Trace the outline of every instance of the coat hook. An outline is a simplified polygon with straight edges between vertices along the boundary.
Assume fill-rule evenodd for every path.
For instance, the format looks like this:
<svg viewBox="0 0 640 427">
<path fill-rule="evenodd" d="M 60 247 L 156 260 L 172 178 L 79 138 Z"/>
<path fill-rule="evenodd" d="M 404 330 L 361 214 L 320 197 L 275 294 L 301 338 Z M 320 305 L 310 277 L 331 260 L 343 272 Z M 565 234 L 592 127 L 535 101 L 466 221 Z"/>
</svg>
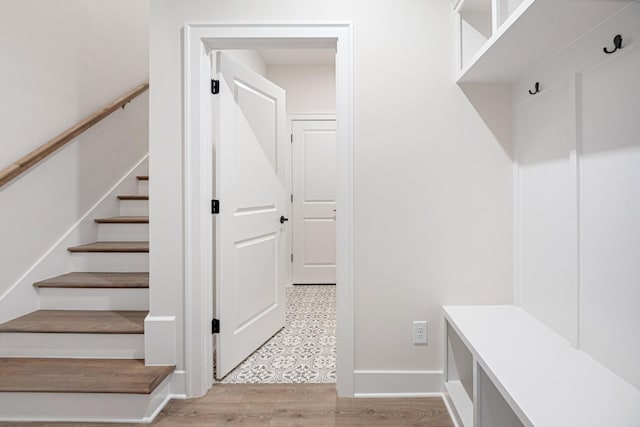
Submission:
<svg viewBox="0 0 640 427">
<path fill-rule="evenodd" d="M 540 84 L 541 83 L 537 82 L 535 84 L 535 91 L 529 90 L 529 94 L 534 95 L 535 95 L 541 91 L 540 88 Z"/>
<path fill-rule="evenodd" d="M 622 40 L 623 42 L 622 36 L 619 34 L 614 37 L 613 43 L 614 41 L 614 49 L 610 51 L 607 47 L 603 48 L 603 51 L 608 54 L 612 54 L 616 52 L 617 50 L 622 49 Z"/>
</svg>

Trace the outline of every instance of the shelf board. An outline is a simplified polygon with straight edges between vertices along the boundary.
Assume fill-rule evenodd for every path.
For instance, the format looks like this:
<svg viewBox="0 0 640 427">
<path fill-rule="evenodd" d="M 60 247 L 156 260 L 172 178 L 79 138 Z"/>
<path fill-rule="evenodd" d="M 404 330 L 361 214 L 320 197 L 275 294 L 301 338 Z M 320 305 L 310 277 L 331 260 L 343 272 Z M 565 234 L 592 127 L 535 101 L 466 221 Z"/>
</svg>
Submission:
<svg viewBox="0 0 640 427">
<path fill-rule="evenodd" d="M 633 2 L 629 1 L 603 0 L 596 1 L 548 0 L 524 0 L 519 6 L 461 71 L 458 76 L 457 83 L 507 83 L 512 82 L 537 64 L 552 56 L 611 15 Z"/>
<path fill-rule="evenodd" d="M 468 395 L 463 385 L 460 381 L 449 381 L 444 384 L 449 397 L 453 402 L 456 410 L 464 427 L 473 427 L 473 404 L 472 400 Z"/>
</svg>

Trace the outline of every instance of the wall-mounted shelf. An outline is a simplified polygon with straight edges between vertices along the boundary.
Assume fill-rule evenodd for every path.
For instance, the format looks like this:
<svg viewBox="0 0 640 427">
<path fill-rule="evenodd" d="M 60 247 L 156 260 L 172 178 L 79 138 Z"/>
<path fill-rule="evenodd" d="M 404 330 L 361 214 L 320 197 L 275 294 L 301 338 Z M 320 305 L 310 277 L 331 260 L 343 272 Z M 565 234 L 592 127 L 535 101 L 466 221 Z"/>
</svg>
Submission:
<svg viewBox="0 0 640 427">
<path fill-rule="evenodd" d="M 459 16 L 459 46 L 460 66 L 457 77 L 459 83 L 502 83 L 512 82 L 532 67 L 556 53 L 612 14 L 629 4 L 631 1 L 596 0 L 588 1 L 554 0 L 491 0 L 488 15 L 492 17 L 493 31 L 481 47 L 477 48 L 478 35 L 465 30 L 465 26 L 470 26 L 469 22 L 465 22 L 465 4 L 475 5 L 479 0 L 465 0 L 458 4 L 456 10 Z M 476 51 L 470 54 L 469 50 L 475 47 Z"/>
</svg>

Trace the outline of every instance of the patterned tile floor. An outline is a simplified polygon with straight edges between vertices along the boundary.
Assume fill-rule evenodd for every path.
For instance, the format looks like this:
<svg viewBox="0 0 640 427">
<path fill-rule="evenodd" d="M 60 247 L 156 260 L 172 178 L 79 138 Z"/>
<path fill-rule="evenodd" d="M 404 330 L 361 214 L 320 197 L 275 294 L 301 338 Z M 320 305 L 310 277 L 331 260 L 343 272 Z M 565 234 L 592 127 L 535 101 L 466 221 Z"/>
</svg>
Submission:
<svg viewBox="0 0 640 427">
<path fill-rule="evenodd" d="M 336 383 L 336 299 L 335 286 L 329 285 L 309 285 L 286 287 L 286 322 L 285 327 L 219 382 L 230 383 Z"/>
</svg>

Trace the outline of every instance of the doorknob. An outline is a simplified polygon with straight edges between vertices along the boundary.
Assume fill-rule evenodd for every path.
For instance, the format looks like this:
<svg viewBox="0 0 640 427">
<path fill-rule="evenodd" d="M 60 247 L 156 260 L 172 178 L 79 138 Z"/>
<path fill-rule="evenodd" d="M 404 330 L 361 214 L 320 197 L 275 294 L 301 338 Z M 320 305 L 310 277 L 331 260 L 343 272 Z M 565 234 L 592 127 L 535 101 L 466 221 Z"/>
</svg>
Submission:
<svg viewBox="0 0 640 427">
<path fill-rule="evenodd" d="M 285 223 L 283 222 L 289 221 L 289 219 L 283 216 L 281 216 L 280 219 L 280 223 L 283 224 Z"/>
</svg>

